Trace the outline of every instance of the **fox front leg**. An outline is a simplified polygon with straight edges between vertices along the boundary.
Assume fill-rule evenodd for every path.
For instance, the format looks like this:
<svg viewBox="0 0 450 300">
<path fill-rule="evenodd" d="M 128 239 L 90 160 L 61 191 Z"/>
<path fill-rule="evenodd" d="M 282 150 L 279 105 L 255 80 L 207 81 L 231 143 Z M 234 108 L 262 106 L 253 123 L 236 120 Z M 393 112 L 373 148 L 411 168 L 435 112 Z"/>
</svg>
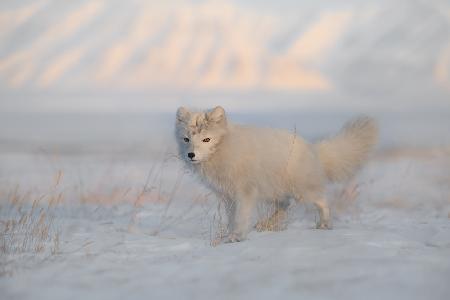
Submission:
<svg viewBox="0 0 450 300">
<path fill-rule="evenodd" d="M 223 199 L 223 203 L 225 207 L 227 218 L 227 232 L 229 233 L 233 232 L 235 227 L 236 211 L 236 202 L 229 198 L 225 198 L 227 199 Z"/>
<path fill-rule="evenodd" d="M 252 214 L 255 207 L 256 200 L 255 193 L 254 192 L 250 193 L 244 194 L 236 199 L 235 204 L 235 215 L 234 221 L 232 225 L 232 230 L 228 236 L 223 242 L 228 243 L 239 242 L 245 240 L 250 229 L 250 226 Z"/>
<path fill-rule="evenodd" d="M 222 236 L 223 232 L 220 232 L 218 236 L 216 236 L 216 238 L 211 241 L 211 245 L 214 247 L 219 245 L 225 242 L 229 242 L 231 234 L 234 232 L 236 219 L 236 201 L 232 200 L 231 198 L 222 196 L 220 200 L 222 205 L 224 206 L 227 218 L 227 227 L 226 234 Z"/>
</svg>

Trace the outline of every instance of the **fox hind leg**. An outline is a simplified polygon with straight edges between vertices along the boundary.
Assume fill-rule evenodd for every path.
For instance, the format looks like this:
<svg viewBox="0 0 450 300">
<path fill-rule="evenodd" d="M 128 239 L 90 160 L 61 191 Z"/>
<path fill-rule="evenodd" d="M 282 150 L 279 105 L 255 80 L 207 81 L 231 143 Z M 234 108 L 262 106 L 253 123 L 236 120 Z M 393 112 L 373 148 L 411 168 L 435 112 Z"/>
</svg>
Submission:
<svg viewBox="0 0 450 300">
<path fill-rule="evenodd" d="M 318 229 L 330 229 L 332 228 L 330 218 L 330 210 L 328 204 L 328 202 L 325 197 L 322 196 L 314 200 L 314 204 L 318 210 L 319 212 L 319 222 L 317 222 L 316 227 Z"/>
<path fill-rule="evenodd" d="M 304 197 L 299 195 L 295 196 L 296 201 L 300 202 L 304 199 L 312 202 L 317 209 L 319 213 L 319 220 L 316 224 L 316 229 L 332 229 L 329 206 L 326 198 L 322 192 L 310 192 L 306 193 Z"/>
</svg>

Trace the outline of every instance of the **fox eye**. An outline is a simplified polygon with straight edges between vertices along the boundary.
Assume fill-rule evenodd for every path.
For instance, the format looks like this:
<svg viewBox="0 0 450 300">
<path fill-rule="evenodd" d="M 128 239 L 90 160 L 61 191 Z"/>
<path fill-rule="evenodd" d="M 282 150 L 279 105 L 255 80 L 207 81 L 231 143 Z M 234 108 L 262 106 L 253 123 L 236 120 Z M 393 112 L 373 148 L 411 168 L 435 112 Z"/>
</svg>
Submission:
<svg viewBox="0 0 450 300">
<path fill-rule="evenodd" d="M 210 138 L 206 138 L 201 141 L 205 142 L 209 142 L 210 140 Z"/>
<path fill-rule="evenodd" d="M 187 144 L 190 140 L 188 139 L 190 138 L 185 137 L 184 140 Z"/>
</svg>

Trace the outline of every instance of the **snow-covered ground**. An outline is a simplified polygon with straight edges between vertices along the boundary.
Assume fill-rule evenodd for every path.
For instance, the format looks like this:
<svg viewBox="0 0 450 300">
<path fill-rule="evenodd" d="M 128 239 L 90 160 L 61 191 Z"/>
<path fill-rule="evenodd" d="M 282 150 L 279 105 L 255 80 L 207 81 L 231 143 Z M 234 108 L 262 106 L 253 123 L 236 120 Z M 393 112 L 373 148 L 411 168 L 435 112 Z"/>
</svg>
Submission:
<svg viewBox="0 0 450 300">
<path fill-rule="evenodd" d="M 9 205 L 14 190 L 28 200 L 43 197 L 39 206 L 46 209 L 48 199 L 60 194 L 59 203 L 46 210 L 51 221 L 50 238 L 42 251 L 37 253 L 31 249 L 2 255 L 0 285 L 2 299 L 116 299 L 130 298 L 173 299 L 247 299 L 252 298 L 315 299 L 448 299 L 450 294 L 450 150 L 445 145 L 394 147 L 384 146 L 379 149 L 369 164 L 354 180 L 343 185 L 330 186 L 329 195 L 332 203 L 334 230 L 314 230 L 316 211 L 308 205 L 292 205 L 288 229 L 281 232 L 251 233 L 247 241 L 211 247 L 210 242 L 220 231 L 223 220 L 216 199 L 187 172 L 174 155 L 173 143 L 155 145 L 148 155 L 129 145 L 118 152 L 99 147 L 81 148 L 81 153 L 45 151 L 37 147 L 32 151 L 13 151 L 4 146 L 0 156 L 2 200 L 0 217 L 3 222 L 17 216 L 17 207 L 27 210 L 29 203 Z M 336 118 L 317 132 L 298 128 L 312 137 L 335 126 L 341 121 Z M 382 142 L 395 141 L 395 131 L 385 133 Z M 171 136 L 170 126 L 157 134 Z M 267 212 L 262 206 L 258 211 L 259 216 Z M 263 118 L 255 123 L 265 123 Z"/>
</svg>

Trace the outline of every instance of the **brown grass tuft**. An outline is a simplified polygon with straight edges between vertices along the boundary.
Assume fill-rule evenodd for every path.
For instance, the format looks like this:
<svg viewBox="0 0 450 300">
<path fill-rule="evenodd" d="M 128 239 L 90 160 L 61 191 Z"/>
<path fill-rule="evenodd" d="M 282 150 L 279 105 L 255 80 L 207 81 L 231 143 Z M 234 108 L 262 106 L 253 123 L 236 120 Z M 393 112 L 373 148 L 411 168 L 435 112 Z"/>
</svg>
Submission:
<svg viewBox="0 0 450 300">
<path fill-rule="evenodd" d="M 31 191 L 21 192 L 19 186 L 15 186 L 12 190 L 6 193 L 1 193 L 0 228 L 0 275 L 12 274 L 12 264 L 22 257 L 25 254 L 30 254 L 34 256 L 38 254 L 56 255 L 59 251 L 60 230 L 55 233 L 55 225 L 53 211 L 63 200 L 63 196 L 62 192 L 57 192 L 57 188 L 62 178 L 62 172 L 59 172 L 54 185 L 48 194 L 33 197 Z"/>
</svg>

